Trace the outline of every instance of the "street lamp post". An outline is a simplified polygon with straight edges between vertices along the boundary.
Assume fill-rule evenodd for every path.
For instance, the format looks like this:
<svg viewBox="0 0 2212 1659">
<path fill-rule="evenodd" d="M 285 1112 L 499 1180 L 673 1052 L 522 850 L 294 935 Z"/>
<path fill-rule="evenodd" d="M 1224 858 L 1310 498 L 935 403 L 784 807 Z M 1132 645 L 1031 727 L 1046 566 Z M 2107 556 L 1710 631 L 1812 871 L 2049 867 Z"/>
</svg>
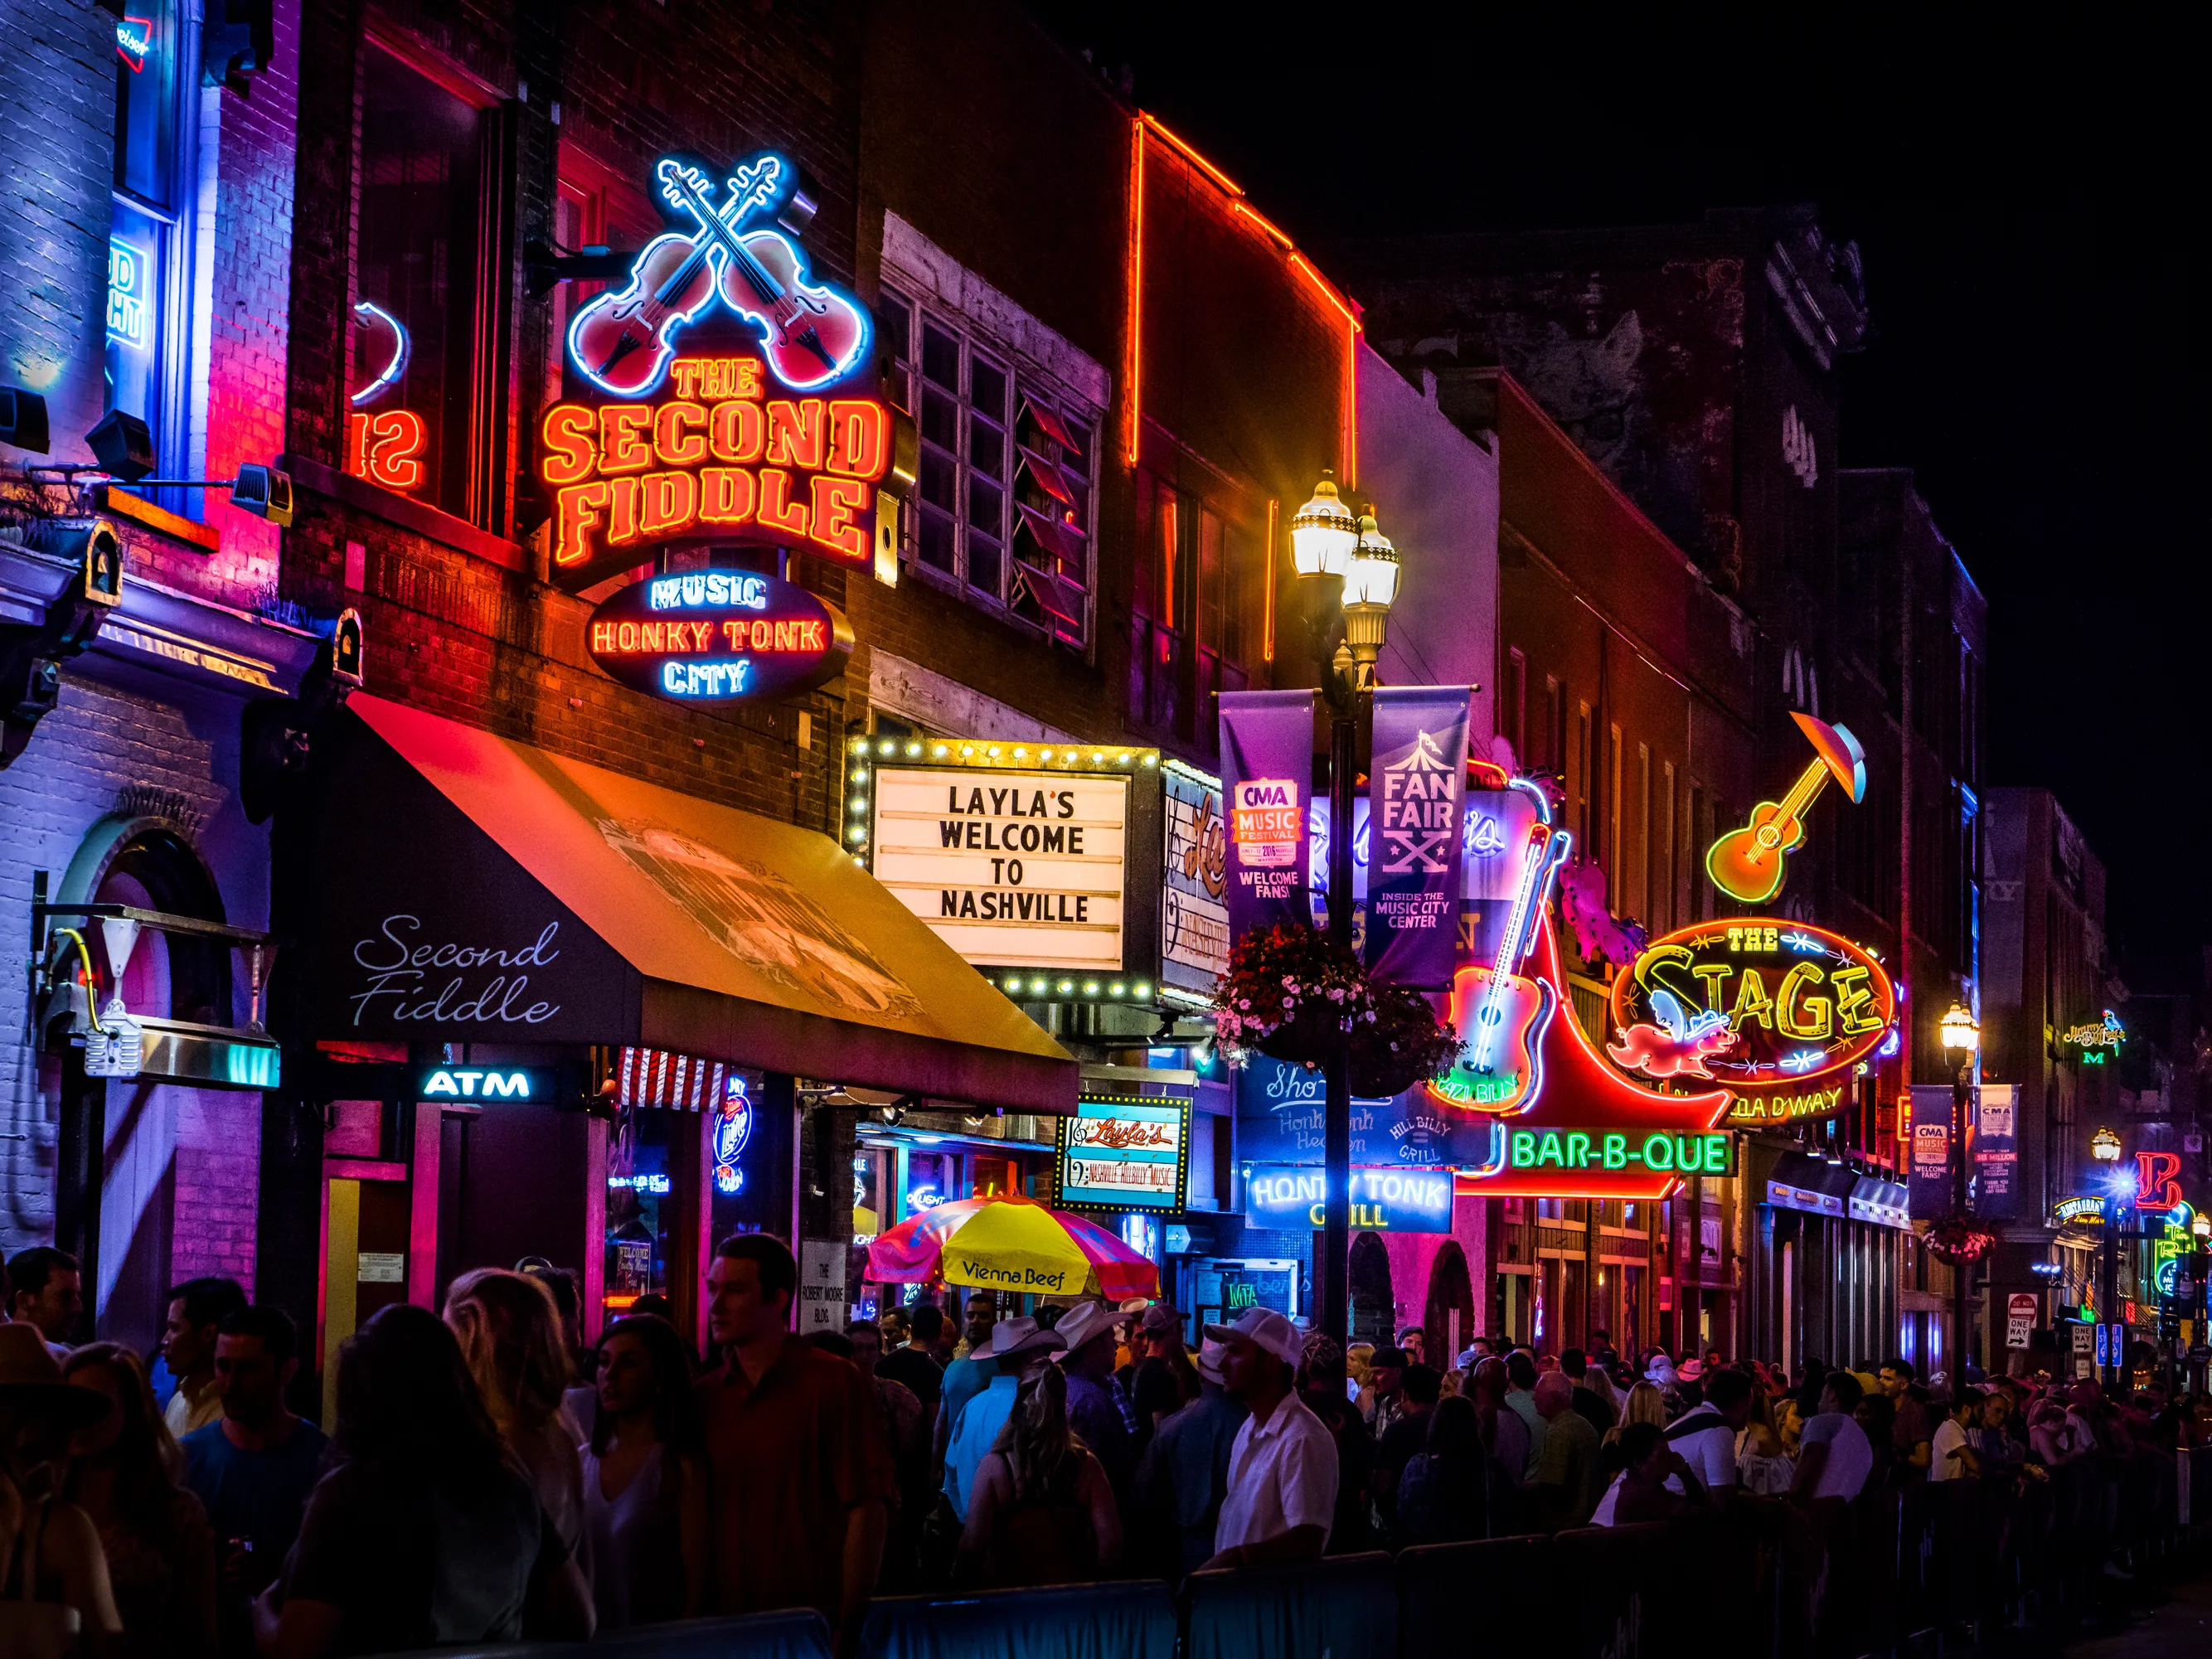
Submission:
<svg viewBox="0 0 2212 1659">
<path fill-rule="evenodd" d="M 1940 1023 L 1941 1039 L 1946 1050 L 1959 1056 L 1960 1061 L 1954 1079 L 1954 1213 L 1962 1218 L 1968 1214 L 1968 1161 L 1967 1131 L 1974 1096 L 1979 1036 L 1977 1022 L 1963 1004 L 1955 1001 Z M 1972 1263 L 1962 1261 L 1954 1265 L 1954 1353 L 1949 1366 L 1959 1385 L 1963 1386 L 1970 1340 L 1970 1287 Z"/>
<path fill-rule="evenodd" d="M 2091 1158 L 2105 1167 L 2104 1222 L 2100 1251 L 2100 1282 L 2097 1310 L 2099 1322 L 2109 1327 L 2118 1307 L 2118 1250 L 2120 1237 L 2120 1193 L 2111 1176 L 2123 1152 L 2121 1138 L 2108 1127 L 2100 1128 L 2090 1138 Z M 2100 1370 L 2100 1383 L 2109 1384 L 2117 1378 L 2118 1356 L 2112 1354 L 2108 1344 L 2106 1364 Z"/>
<path fill-rule="evenodd" d="M 1306 622 L 1331 720 L 1329 753 L 1328 933 L 1332 943 L 1348 949 L 1352 942 L 1354 797 L 1359 725 L 1371 709 L 1371 677 L 1398 586 L 1399 558 L 1370 512 L 1356 519 L 1342 501 L 1332 477 L 1325 471 L 1311 498 L 1291 520 L 1293 562 L 1304 595 Z M 1332 1040 L 1325 1062 L 1324 1209 L 1316 1280 L 1322 1330 L 1342 1346 L 1348 1341 L 1350 1103 L 1347 1046 L 1341 1035 Z"/>
</svg>

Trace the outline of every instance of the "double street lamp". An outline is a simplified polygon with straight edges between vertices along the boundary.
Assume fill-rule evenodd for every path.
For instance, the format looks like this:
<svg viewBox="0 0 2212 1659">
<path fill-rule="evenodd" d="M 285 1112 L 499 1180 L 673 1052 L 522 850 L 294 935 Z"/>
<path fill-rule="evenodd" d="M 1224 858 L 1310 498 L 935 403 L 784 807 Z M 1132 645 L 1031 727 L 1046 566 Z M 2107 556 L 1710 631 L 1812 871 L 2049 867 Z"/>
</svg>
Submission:
<svg viewBox="0 0 2212 1659">
<path fill-rule="evenodd" d="M 1352 941 L 1354 789 L 1360 725 L 1371 718 L 1372 677 L 1400 585 L 1401 561 L 1371 510 L 1356 517 L 1342 500 L 1331 474 L 1324 472 L 1311 497 L 1291 518 L 1290 530 L 1294 567 L 1304 594 L 1306 625 L 1331 717 L 1327 890 L 1330 941 L 1349 950 Z M 1341 1346 L 1348 1340 L 1350 1104 L 1347 1047 L 1340 1036 L 1332 1042 L 1325 1063 L 1324 1213 L 1316 1276 L 1322 1329 Z"/>
<path fill-rule="evenodd" d="M 2132 1230 L 2122 1232 L 2123 1204 L 2132 1197 L 2131 1185 L 2118 1176 L 2117 1168 L 2124 1149 L 2119 1134 L 2107 1126 L 2093 1133 L 2088 1146 L 2092 1158 L 2105 1168 L 2102 1237 L 2100 1249 L 2100 1279 L 2097 1310 L 2099 1322 L 2108 1328 L 2119 1323 L 2118 1247 L 2124 1237 L 2131 1243 L 2141 1235 Z M 2100 1381 L 2109 1385 L 2118 1380 L 2124 1366 L 2124 1341 L 2113 1342 L 2107 1336 L 2106 1364 L 2101 1368 Z"/>
<path fill-rule="evenodd" d="M 1979 1035 L 1978 1025 L 1965 1004 L 1955 1001 L 1939 1024 L 1943 1048 L 1960 1058 L 1954 1080 L 1954 1214 L 1962 1219 L 1968 1215 L 1968 1129 L 1973 1102 Z M 1970 1282 L 1973 1264 L 1963 1260 L 1954 1265 L 1955 1351 L 1949 1365 L 1961 1386 L 1969 1357 Z"/>
</svg>

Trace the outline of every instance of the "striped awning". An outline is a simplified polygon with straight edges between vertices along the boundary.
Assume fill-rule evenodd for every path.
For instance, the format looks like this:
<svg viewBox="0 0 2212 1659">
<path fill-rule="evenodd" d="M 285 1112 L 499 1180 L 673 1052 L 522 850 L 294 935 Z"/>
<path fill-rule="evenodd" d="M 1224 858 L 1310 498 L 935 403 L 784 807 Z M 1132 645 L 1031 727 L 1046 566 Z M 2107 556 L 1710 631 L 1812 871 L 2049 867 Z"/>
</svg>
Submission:
<svg viewBox="0 0 2212 1659">
<path fill-rule="evenodd" d="M 611 1072 L 617 1086 L 613 1103 L 619 1108 L 655 1108 L 694 1112 L 718 1109 L 721 1103 L 726 1079 L 744 1074 L 727 1064 L 659 1048 L 624 1047 L 614 1051 Z"/>
</svg>

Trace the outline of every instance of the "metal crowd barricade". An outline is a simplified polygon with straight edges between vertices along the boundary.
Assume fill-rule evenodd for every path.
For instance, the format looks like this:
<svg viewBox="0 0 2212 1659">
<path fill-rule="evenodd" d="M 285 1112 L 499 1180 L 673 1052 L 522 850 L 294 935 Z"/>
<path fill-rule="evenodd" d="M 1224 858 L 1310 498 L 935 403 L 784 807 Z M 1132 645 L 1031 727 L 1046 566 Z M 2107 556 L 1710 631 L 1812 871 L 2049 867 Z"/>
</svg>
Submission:
<svg viewBox="0 0 2212 1659">
<path fill-rule="evenodd" d="M 440 1659 L 835 1659 L 829 1626 L 820 1613 L 811 1609 L 791 1609 L 745 1616 L 710 1618 L 649 1626 L 606 1633 L 590 1642 L 531 1642 L 439 1650 Z"/>
<path fill-rule="evenodd" d="M 1549 1536 L 1531 1534 L 1467 1542 L 1409 1547 L 1396 1557 L 1401 1652 L 1421 1659 L 1457 1651 L 1465 1646 L 1471 1610 L 1477 1610 L 1486 1647 L 1501 1653 L 1537 1653 L 1550 1648 L 1557 1630 L 1557 1610 L 1577 1587 L 1564 1583 L 1556 1577 L 1556 1553 Z"/>
<path fill-rule="evenodd" d="M 1185 1659 L 1256 1659 L 1260 1656 L 1329 1656 L 1329 1659 L 1398 1659 L 1400 1650 L 1399 1601 L 1393 1561 L 1388 1554 L 1379 1552 L 1331 1558 L 1310 1565 L 1194 1572 L 1184 1586 Z"/>
<path fill-rule="evenodd" d="M 878 1598 L 872 1602 L 863 1626 L 860 1651 L 865 1659 L 1175 1659 L 1178 1610 L 1170 1588 L 1162 1580 L 1135 1580 L 972 1593 Z"/>
</svg>

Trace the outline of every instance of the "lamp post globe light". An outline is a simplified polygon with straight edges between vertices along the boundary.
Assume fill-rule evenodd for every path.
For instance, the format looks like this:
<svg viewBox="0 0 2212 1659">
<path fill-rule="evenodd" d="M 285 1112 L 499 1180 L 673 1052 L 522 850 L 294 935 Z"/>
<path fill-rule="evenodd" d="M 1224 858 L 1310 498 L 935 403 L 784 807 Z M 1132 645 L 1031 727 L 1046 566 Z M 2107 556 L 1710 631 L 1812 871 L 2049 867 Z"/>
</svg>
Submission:
<svg viewBox="0 0 2212 1659">
<path fill-rule="evenodd" d="M 1961 1218 L 1968 1214 L 1968 1131 L 1974 1099 L 1980 1033 L 1973 1015 L 1963 1003 L 1955 1000 L 1938 1024 L 1943 1048 L 1960 1061 L 1954 1079 L 1954 1212 Z M 1961 1261 L 1953 1267 L 1954 1290 L 1954 1351 L 1950 1363 L 1956 1382 L 1963 1383 L 1971 1337 L 1969 1317 L 1972 1262 Z"/>
<path fill-rule="evenodd" d="M 1361 726 L 1371 720 L 1372 671 L 1386 636 L 1388 616 L 1400 586 L 1401 556 L 1381 531 L 1372 510 L 1357 517 L 1341 499 L 1333 476 L 1324 471 L 1310 500 L 1292 517 L 1290 528 L 1293 562 L 1304 594 L 1306 623 L 1323 694 L 1331 711 L 1328 867 L 1328 935 L 1333 944 L 1349 949 L 1352 936 L 1353 796 Z M 1347 1051 L 1340 1038 L 1325 1062 L 1324 1212 L 1315 1275 L 1322 1331 L 1341 1346 L 1348 1340 L 1350 1104 Z"/>
<path fill-rule="evenodd" d="M 2121 1156 L 2123 1149 L 2121 1139 L 2116 1132 L 2108 1127 L 2100 1128 L 2093 1134 L 2089 1145 L 2090 1156 L 2096 1161 L 2108 1164 L 2116 1163 Z"/>
</svg>

